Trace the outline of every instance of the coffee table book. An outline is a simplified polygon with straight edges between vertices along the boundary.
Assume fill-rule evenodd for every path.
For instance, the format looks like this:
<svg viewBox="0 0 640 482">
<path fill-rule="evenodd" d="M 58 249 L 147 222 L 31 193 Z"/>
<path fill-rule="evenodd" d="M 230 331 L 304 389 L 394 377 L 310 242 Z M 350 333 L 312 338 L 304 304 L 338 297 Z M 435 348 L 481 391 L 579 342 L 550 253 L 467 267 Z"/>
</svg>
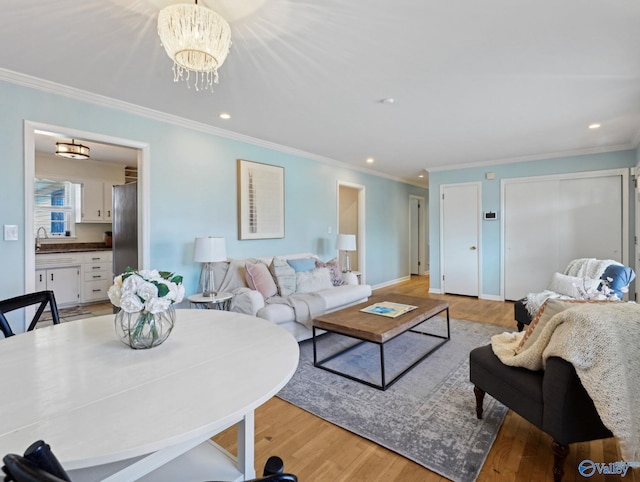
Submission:
<svg viewBox="0 0 640 482">
<path fill-rule="evenodd" d="M 395 318 L 409 311 L 413 310 L 417 308 L 417 306 L 391 302 L 385 301 L 376 303 L 360 310 L 362 312 L 385 316 L 391 318 Z"/>
</svg>

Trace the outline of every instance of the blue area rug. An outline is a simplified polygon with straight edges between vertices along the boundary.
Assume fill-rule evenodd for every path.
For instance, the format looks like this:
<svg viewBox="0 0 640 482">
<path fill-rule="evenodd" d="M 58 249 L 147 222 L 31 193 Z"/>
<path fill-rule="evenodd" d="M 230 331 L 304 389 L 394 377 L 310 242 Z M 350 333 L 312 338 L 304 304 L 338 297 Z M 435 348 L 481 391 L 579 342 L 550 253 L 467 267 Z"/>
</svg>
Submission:
<svg viewBox="0 0 640 482">
<path fill-rule="evenodd" d="M 345 378 L 313 366 L 313 348 L 310 340 L 300 344 L 301 358 L 297 371 L 278 397 L 341 427 L 389 449 L 453 481 L 472 481 L 476 479 L 507 412 L 507 408 L 490 397 L 485 397 L 483 420 L 477 420 L 475 413 L 475 398 L 469 378 L 468 356 L 471 349 L 489 343 L 491 335 L 506 331 L 504 327 L 462 320 L 451 319 L 451 339 L 387 390 L 382 391 Z M 391 378 L 427 350 L 430 344 L 438 343 L 439 339 L 411 333 L 407 333 L 385 344 L 385 359 L 387 378 Z M 366 343 L 331 361 L 330 367 L 376 383 L 380 383 L 379 346 Z M 353 339 L 327 333 L 319 339 L 319 357 L 324 357 L 354 343 Z M 446 334 L 444 318 L 436 317 L 417 328 L 425 331 Z"/>
</svg>

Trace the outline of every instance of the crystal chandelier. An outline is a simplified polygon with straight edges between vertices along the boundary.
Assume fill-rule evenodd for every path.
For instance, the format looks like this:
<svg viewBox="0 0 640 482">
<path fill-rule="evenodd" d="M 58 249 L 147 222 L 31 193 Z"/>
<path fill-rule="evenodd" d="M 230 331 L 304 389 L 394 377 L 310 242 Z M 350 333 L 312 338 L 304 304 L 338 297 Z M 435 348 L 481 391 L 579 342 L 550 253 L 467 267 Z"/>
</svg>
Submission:
<svg viewBox="0 0 640 482">
<path fill-rule="evenodd" d="M 174 81 L 185 80 L 188 86 L 191 72 L 195 72 L 195 86 L 197 90 L 210 88 L 213 92 L 213 83 L 218 83 L 218 68 L 225 62 L 231 43 L 231 35 L 229 25 L 225 19 L 211 9 L 198 5 L 196 0 L 195 4 L 179 4 L 167 6 L 160 11 L 158 19 L 158 32 L 163 46 L 168 55 L 173 61 Z"/>
</svg>

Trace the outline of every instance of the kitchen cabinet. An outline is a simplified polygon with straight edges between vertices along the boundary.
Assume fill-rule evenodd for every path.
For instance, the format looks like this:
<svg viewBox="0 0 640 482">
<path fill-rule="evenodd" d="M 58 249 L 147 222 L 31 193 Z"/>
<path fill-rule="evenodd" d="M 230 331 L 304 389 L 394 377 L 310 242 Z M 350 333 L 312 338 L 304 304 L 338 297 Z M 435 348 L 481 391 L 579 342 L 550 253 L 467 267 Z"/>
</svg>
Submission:
<svg viewBox="0 0 640 482">
<path fill-rule="evenodd" d="M 82 213 L 81 222 L 85 223 L 92 222 L 97 223 L 112 222 L 112 187 L 117 182 L 110 181 L 85 180 L 82 184 Z"/>
<path fill-rule="evenodd" d="M 80 300 L 80 291 L 79 287 L 80 273 L 80 266 L 73 267 L 62 267 L 56 268 L 36 269 L 36 291 L 49 290 L 53 291 L 55 296 L 57 305 L 62 306 L 72 304 L 77 304 Z"/>
<path fill-rule="evenodd" d="M 83 303 L 90 303 L 107 300 L 108 296 L 107 292 L 113 281 L 112 268 L 112 251 L 90 251 L 84 252 L 41 254 L 36 254 L 36 290 L 54 290 L 57 305 L 65 305 Z"/>
<path fill-rule="evenodd" d="M 81 296 L 82 302 L 94 302 L 108 299 L 108 290 L 113 281 L 112 266 L 112 253 L 109 251 L 83 252 L 82 267 L 82 291 Z"/>
</svg>

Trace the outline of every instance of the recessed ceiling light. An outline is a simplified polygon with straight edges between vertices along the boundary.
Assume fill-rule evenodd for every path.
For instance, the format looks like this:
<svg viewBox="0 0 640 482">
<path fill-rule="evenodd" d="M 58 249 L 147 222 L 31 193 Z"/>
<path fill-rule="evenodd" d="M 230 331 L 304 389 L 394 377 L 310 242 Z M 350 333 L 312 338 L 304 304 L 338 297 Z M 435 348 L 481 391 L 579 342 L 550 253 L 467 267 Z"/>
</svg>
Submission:
<svg viewBox="0 0 640 482">
<path fill-rule="evenodd" d="M 369 165 L 370 164 L 374 163 L 374 159 L 370 157 L 371 158 L 367 158 L 366 161 Z"/>
<path fill-rule="evenodd" d="M 418 177 L 420 178 L 424 178 L 424 174 L 419 174 Z"/>
<path fill-rule="evenodd" d="M 231 115 L 227 113 L 222 113 L 218 116 L 222 119 L 224 119 L 226 120 L 231 118 Z"/>
<path fill-rule="evenodd" d="M 396 101 L 392 98 L 385 98 L 380 100 L 380 102 L 384 104 L 392 104 Z"/>
<path fill-rule="evenodd" d="M 593 123 L 588 126 L 590 130 L 591 129 L 597 129 L 601 127 L 601 124 L 597 123 Z"/>
</svg>

